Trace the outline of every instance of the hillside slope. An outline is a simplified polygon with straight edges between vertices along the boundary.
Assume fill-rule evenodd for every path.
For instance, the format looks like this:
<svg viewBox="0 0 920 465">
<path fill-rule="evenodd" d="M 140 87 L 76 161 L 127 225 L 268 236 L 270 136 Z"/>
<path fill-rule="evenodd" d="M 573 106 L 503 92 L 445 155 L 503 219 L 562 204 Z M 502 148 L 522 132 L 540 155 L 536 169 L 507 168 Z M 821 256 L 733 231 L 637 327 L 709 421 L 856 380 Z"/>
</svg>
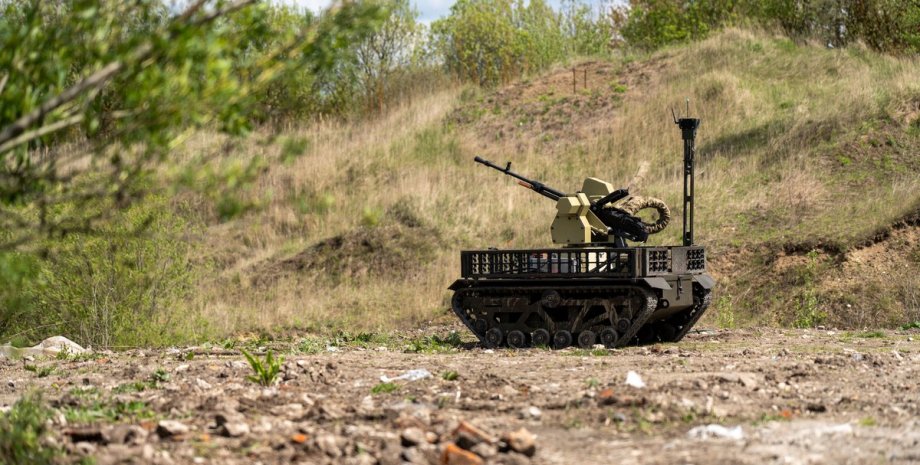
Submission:
<svg viewBox="0 0 920 465">
<path fill-rule="evenodd" d="M 730 326 L 749 322 L 786 325 L 887 326 L 920 320 L 920 231 L 920 61 L 882 56 L 857 46 L 838 50 L 796 45 L 784 38 L 730 29 L 704 41 L 637 58 L 582 62 L 490 92 L 460 88 L 408 103 L 378 121 L 349 125 L 327 124 L 283 131 L 272 145 L 251 143 L 235 151 L 246 156 L 281 149 L 297 151 L 288 164 L 269 168 L 249 196 L 265 207 L 239 219 L 207 228 L 204 235 L 210 260 L 222 271 L 202 285 L 196 304 L 217 333 L 283 326 L 321 331 L 332 329 L 373 330 L 409 326 L 447 316 L 448 286 L 458 273 L 457 253 L 463 248 L 548 246 L 552 204 L 472 162 L 474 154 L 502 162 L 513 159 L 517 170 L 565 191 L 577 189 L 585 176 L 596 176 L 626 186 L 644 164 L 649 167 L 633 192 L 662 198 L 676 211 L 680 200 L 680 139 L 668 110 L 691 98 L 691 112 L 700 116 L 697 220 L 698 242 L 710 247 L 711 268 L 720 282 L 715 306 L 703 324 Z M 674 225 L 651 242 L 677 243 L 680 229 Z"/>
</svg>

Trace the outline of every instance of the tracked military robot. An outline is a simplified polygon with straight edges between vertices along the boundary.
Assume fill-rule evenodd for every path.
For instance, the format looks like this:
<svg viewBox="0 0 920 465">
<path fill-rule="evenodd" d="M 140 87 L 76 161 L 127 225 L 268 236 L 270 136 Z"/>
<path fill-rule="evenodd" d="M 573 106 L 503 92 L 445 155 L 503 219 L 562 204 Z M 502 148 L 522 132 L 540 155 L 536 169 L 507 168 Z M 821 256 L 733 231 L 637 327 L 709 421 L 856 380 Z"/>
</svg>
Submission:
<svg viewBox="0 0 920 465">
<path fill-rule="evenodd" d="M 706 273 L 705 247 L 694 244 L 693 225 L 695 138 L 700 122 L 699 118 L 674 118 L 682 133 L 684 151 L 683 242 L 680 246 L 641 246 L 628 243 L 644 243 L 650 234 L 659 232 L 667 226 L 671 214 L 661 200 L 632 198 L 627 189 L 614 189 L 611 184 L 596 178 L 585 178 L 581 191 L 567 194 L 511 171 L 511 164 L 501 167 L 479 157 L 475 161 L 517 179 L 521 185 L 554 201 L 557 213 L 550 228 L 552 239 L 560 248 L 517 250 L 470 250 L 461 252 L 461 278 L 453 283 L 452 310 L 486 347 L 508 346 L 514 348 L 533 346 L 592 348 L 597 343 L 609 348 L 630 345 L 680 341 L 709 307 L 714 280 Z M 658 209 L 658 220 L 647 224 L 635 214 L 644 207 Z"/>
</svg>

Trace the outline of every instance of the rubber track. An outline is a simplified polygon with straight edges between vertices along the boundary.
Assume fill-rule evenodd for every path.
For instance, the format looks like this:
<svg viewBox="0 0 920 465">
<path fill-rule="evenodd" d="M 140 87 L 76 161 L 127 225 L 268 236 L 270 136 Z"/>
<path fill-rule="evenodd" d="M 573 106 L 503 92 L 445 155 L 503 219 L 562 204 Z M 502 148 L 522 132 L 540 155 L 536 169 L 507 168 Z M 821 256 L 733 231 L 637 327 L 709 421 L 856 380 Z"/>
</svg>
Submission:
<svg viewBox="0 0 920 465">
<path fill-rule="evenodd" d="M 689 321 L 683 325 L 682 329 L 675 335 L 671 342 L 678 342 L 684 338 L 705 312 L 711 303 L 712 298 L 712 294 L 710 290 L 703 290 L 703 295 L 700 303 L 692 308 L 690 312 L 695 312 Z"/>
<path fill-rule="evenodd" d="M 615 347 L 622 347 L 630 344 L 635 338 L 638 332 L 657 308 L 657 298 L 646 289 L 636 286 L 616 286 L 610 287 L 606 286 L 597 288 L 591 287 L 579 288 L 579 290 L 594 291 L 610 290 L 610 288 L 636 290 L 646 295 L 646 307 L 638 312 L 633 318 L 631 326 L 619 338 Z M 461 307 L 460 302 L 465 293 L 498 291 L 503 294 L 510 295 L 517 293 L 523 294 L 535 291 L 533 287 L 471 287 L 455 291 L 451 301 L 452 309 L 457 316 L 478 339 L 483 346 L 488 346 L 484 335 L 477 332 L 473 323 L 468 317 L 465 310 Z M 577 333 L 572 335 L 577 338 Z"/>
</svg>

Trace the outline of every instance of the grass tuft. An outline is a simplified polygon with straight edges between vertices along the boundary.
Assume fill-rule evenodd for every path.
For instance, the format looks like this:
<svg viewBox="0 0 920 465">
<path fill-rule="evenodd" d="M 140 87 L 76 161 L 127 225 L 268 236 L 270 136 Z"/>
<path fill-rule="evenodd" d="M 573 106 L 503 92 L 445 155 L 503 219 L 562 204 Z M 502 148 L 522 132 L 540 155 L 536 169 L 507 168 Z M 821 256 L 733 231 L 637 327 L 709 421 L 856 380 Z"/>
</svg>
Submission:
<svg viewBox="0 0 920 465">
<path fill-rule="evenodd" d="M 275 357 L 270 349 L 267 352 L 263 361 L 254 356 L 244 349 L 240 349 L 250 365 L 254 373 L 253 375 L 248 375 L 247 379 L 266 387 L 270 386 L 276 382 L 282 365 L 284 361 L 283 357 Z"/>
<path fill-rule="evenodd" d="M 0 413 L 0 463 L 14 465 L 19 464 L 42 465 L 56 463 L 62 453 L 58 448 L 47 441 L 50 432 L 47 421 L 52 413 L 43 405 L 41 397 L 37 394 L 27 394 L 17 401 L 8 412 Z"/>
</svg>

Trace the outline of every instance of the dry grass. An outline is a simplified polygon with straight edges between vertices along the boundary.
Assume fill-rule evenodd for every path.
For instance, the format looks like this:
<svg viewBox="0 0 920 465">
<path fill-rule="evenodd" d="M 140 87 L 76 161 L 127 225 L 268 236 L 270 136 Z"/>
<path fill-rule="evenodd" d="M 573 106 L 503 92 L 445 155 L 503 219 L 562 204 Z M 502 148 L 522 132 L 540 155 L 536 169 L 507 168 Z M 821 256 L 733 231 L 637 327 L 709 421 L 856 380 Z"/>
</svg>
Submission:
<svg viewBox="0 0 920 465">
<path fill-rule="evenodd" d="M 757 273 L 724 258 L 748 249 L 831 245 L 844 250 L 920 204 L 920 159 L 917 136 L 908 133 L 920 98 L 919 61 L 880 56 L 858 46 L 840 50 L 794 46 L 787 39 L 732 29 L 705 41 L 661 52 L 642 61 L 599 65 L 621 73 L 610 77 L 628 83 L 625 94 L 603 84 L 572 99 L 546 99 L 546 91 L 521 93 L 560 120 L 539 123 L 573 124 L 572 113 L 584 115 L 596 110 L 572 102 L 602 101 L 601 117 L 576 119 L 578 137 L 544 140 L 502 102 L 466 89 L 448 89 L 393 111 L 378 120 L 356 124 L 330 123 L 286 128 L 270 141 L 265 133 L 232 150 L 231 159 L 278 153 L 286 146 L 304 149 L 287 163 L 270 166 L 247 195 L 262 207 L 236 220 L 207 227 L 204 239 L 216 272 L 202 284 L 194 305 L 215 335 L 267 328 L 384 330 L 446 317 L 449 284 L 458 276 L 458 251 L 468 247 L 523 247 L 547 245 L 552 203 L 471 162 L 473 155 L 514 162 L 517 170 L 567 192 L 578 189 L 584 176 L 596 176 L 625 186 L 645 161 L 650 167 L 639 190 L 678 207 L 681 189 L 679 134 L 667 110 L 691 97 L 693 113 L 704 119 L 699 138 L 698 240 L 710 247 L 726 293 L 748 299 L 732 306 L 749 317 L 765 305 L 777 313 L 795 297 L 793 291 L 779 304 L 757 291 L 770 283 L 755 279 Z M 384 273 L 337 274 L 318 266 L 323 255 L 305 270 L 266 277 L 272 265 L 309 251 L 326 239 L 347 236 L 372 238 L 371 247 L 419 247 L 431 253 L 409 251 L 386 263 Z M 480 108 L 473 120 L 459 123 L 451 116 L 456 108 Z M 653 243 L 678 243 L 679 226 L 655 237 Z M 189 150 L 208 150 L 219 142 L 202 134 Z M 493 122 L 503 117 L 513 131 L 495 134 Z M 347 250 L 336 252 L 337 256 L 361 261 Z M 761 321 L 783 322 L 783 318 L 761 317 Z M 538 77 L 523 86 L 544 85 Z"/>
</svg>

